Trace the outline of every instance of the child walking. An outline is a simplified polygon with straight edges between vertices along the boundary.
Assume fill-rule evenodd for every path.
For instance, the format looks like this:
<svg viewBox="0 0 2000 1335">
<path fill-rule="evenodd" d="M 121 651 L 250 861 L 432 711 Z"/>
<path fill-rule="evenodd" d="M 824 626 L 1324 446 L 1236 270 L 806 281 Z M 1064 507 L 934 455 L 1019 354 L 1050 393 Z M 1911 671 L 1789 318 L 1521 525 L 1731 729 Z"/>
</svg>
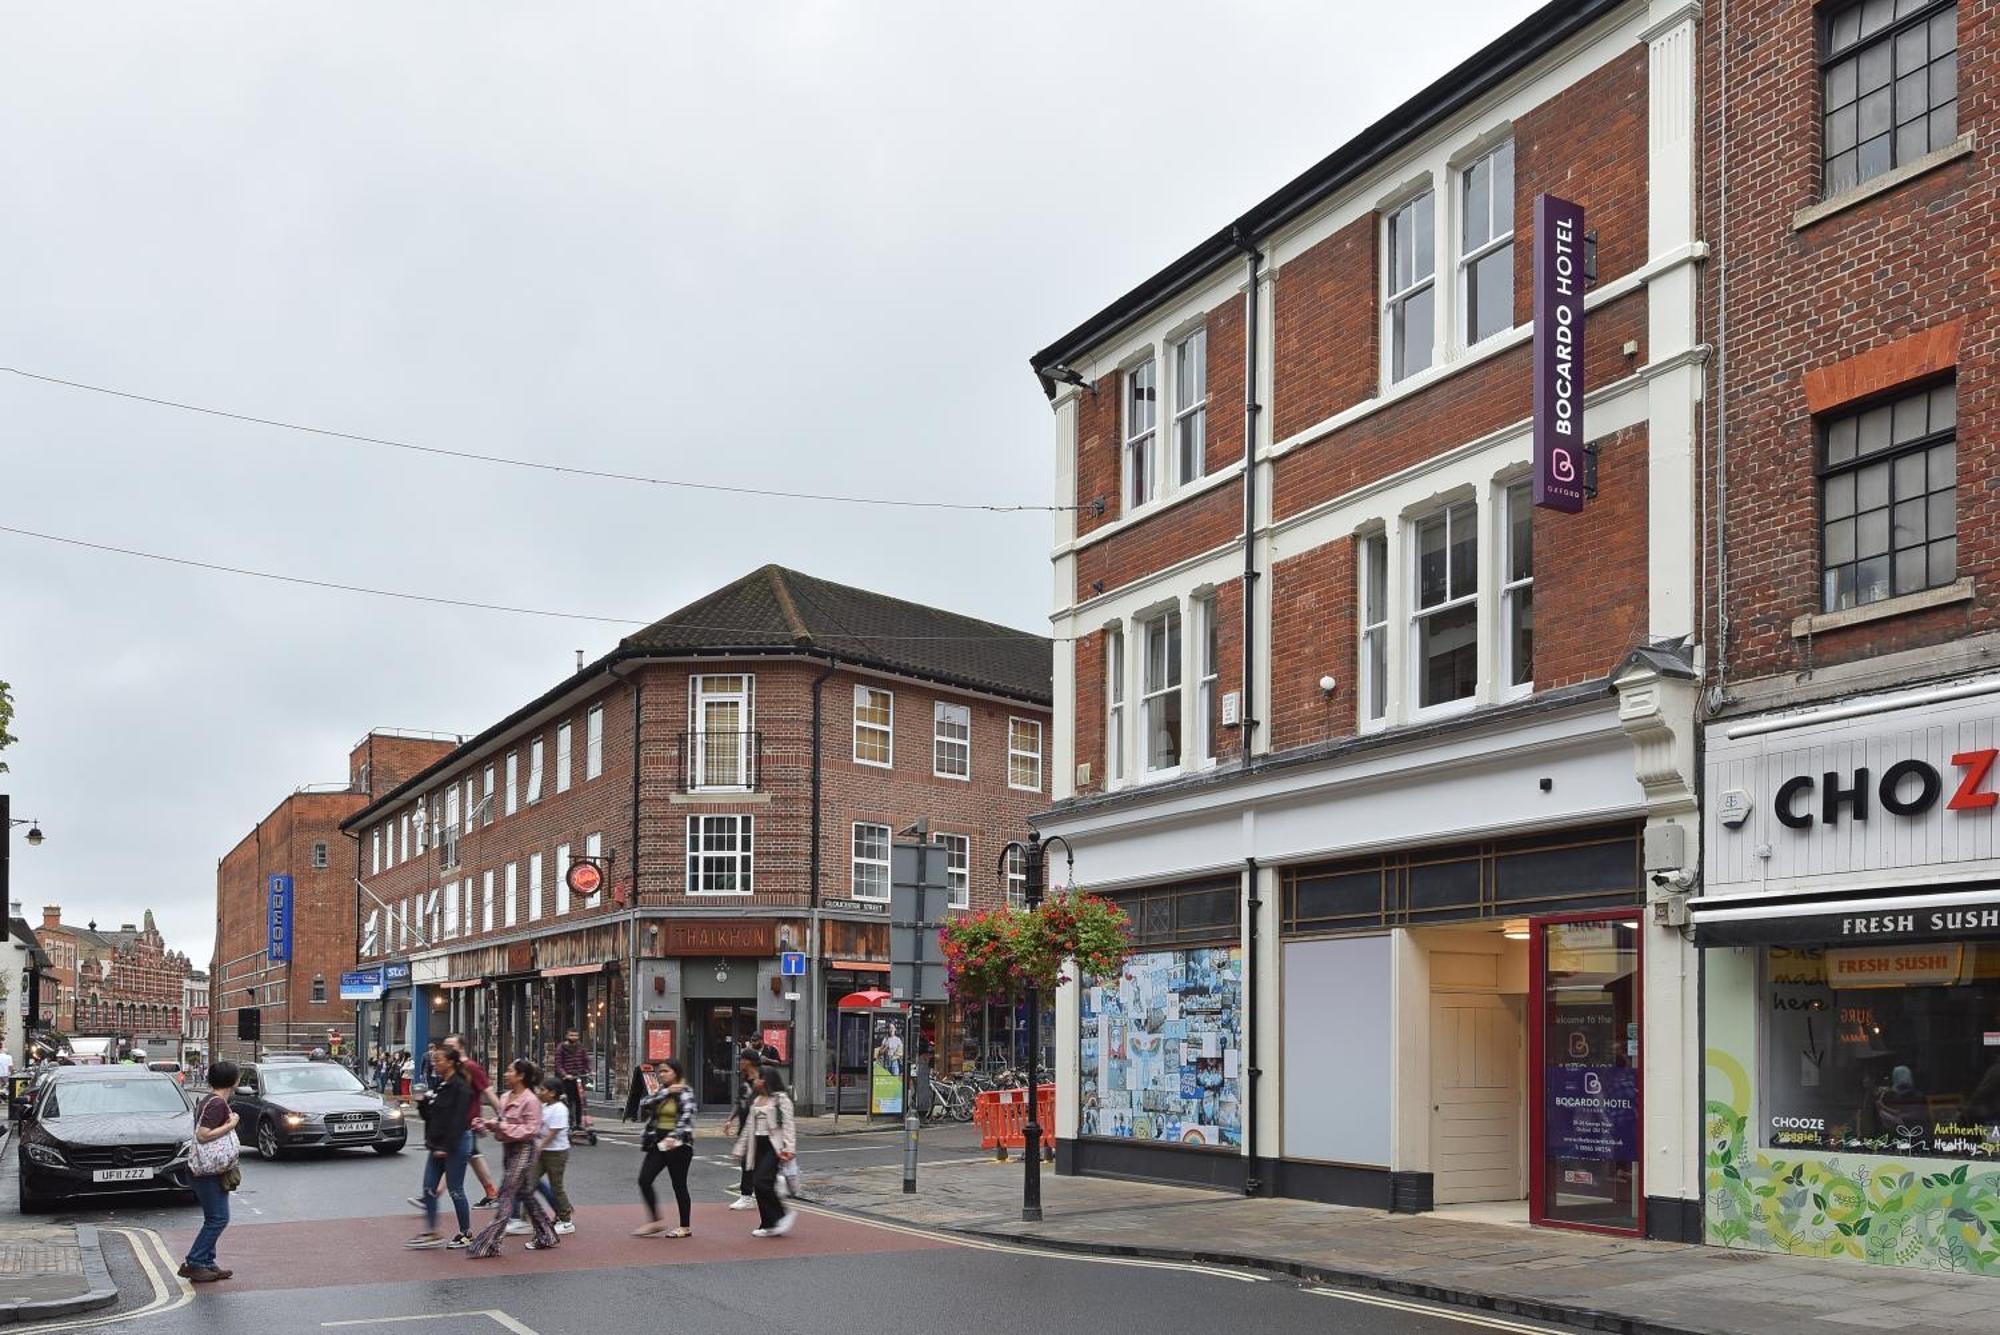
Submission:
<svg viewBox="0 0 2000 1335">
<path fill-rule="evenodd" d="M 507 1095 L 500 1101 L 499 1117 L 486 1119 L 480 1124 L 505 1146 L 505 1160 L 495 1217 L 477 1237 L 468 1254 L 478 1260 L 498 1255 L 503 1234 L 517 1204 L 524 1205 L 534 1236 L 526 1245 L 529 1250 L 551 1249 L 558 1244 L 550 1216 L 531 1187 L 543 1129 L 543 1107 L 533 1089 L 542 1082 L 539 1068 L 524 1059 L 513 1062 L 502 1074 Z"/>
<path fill-rule="evenodd" d="M 570 1150 L 570 1127 L 571 1111 L 565 1099 L 562 1081 L 545 1077 L 535 1091 L 542 1105 L 542 1134 L 537 1144 L 538 1157 L 531 1176 L 537 1192 L 555 1214 L 554 1233 L 574 1234 L 573 1207 L 565 1188 L 565 1173 Z M 525 1217 L 525 1204 L 521 1204 L 506 1229 L 508 1235 L 526 1235 L 532 1231 Z"/>
</svg>

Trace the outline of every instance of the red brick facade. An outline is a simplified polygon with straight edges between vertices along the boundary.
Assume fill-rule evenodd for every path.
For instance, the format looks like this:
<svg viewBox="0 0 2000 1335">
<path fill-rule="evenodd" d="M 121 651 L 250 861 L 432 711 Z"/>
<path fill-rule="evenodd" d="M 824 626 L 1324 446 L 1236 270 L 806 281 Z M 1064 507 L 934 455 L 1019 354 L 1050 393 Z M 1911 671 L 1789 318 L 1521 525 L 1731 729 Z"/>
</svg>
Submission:
<svg viewBox="0 0 2000 1335">
<path fill-rule="evenodd" d="M 141 925 L 125 924 L 116 930 L 100 929 L 94 921 L 82 927 L 62 923 L 60 906 L 44 906 L 42 925 L 35 930 L 37 940 L 51 956 L 57 989 L 54 999 L 44 996 L 41 1020 L 67 1035 L 110 1036 L 170 1059 L 184 1022 L 184 984 L 191 968 L 186 953 L 169 949 L 147 910 Z"/>
</svg>

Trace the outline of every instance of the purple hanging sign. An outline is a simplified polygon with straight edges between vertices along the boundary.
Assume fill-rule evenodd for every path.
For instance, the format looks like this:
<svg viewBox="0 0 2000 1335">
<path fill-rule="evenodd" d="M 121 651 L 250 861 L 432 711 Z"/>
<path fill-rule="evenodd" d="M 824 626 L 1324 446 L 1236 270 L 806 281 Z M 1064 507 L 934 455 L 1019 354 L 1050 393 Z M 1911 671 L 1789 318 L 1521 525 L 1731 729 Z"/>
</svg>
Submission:
<svg viewBox="0 0 2000 1335">
<path fill-rule="evenodd" d="M 1534 467 L 1533 502 L 1538 506 L 1574 513 L 1582 510 L 1585 499 L 1583 415 L 1585 297 L 1585 211 L 1581 206 L 1546 193 L 1536 197 L 1534 216 L 1534 410 L 1533 433 Z"/>
</svg>

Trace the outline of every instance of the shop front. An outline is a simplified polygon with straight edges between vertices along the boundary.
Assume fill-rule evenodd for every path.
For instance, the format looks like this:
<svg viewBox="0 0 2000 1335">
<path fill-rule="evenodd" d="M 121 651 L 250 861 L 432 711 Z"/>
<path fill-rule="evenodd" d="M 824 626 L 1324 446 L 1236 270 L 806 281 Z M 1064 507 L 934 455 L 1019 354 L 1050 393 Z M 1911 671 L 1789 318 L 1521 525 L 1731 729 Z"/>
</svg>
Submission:
<svg viewBox="0 0 2000 1335">
<path fill-rule="evenodd" d="M 1704 974 L 1707 1240 L 1722 1245 L 2000 1276 L 2000 901 L 1994 761 L 2000 753 L 2000 679 L 1937 692 L 1850 701 L 1837 709 L 1734 719 L 1709 725 L 1705 892 L 1692 911 Z"/>
</svg>

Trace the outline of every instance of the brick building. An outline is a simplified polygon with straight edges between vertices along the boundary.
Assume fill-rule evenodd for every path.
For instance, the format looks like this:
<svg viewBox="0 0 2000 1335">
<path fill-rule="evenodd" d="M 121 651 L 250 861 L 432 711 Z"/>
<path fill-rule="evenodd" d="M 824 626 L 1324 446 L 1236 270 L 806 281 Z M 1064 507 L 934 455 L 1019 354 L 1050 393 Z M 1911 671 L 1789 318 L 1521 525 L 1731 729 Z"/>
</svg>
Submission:
<svg viewBox="0 0 2000 1335">
<path fill-rule="evenodd" d="M 211 1051 L 210 1001 L 211 997 L 210 976 L 205 970 L 190 970 L 184 985 L 183 1019 L 179 1049 L 184 1059 L 190 1062 L 204 1063 Z"/>
<path fill-rule="evenodd" d="M 767 565 L 642 631 L 344 820 L 359 849 L 361 960 L 383 971 L 360 1035 L 362 1046 L 422 1049 L 427 1038 L 458 1029 L 492 1060 L 544 1059 L 565 1028 L 578 1028 L 594 1057 L 599 1090 L 621 1086 L 637 1052 L 680 1055 L 708 1101 L 726 1099 L 734 1046 L 760 1032 L 787 1051 L 802 1106 L 817 1106 L 829 1087 L 830 1003 L 888 976 L 889 849 L 898 832 L 924 819 L 949 855 L 957 900 L 971 907 L 999 902 L 998 855 L 1047 797 L 1048 640 Z M 931 1017 L 948 1055 L 1012 1040 L 1012 1016 Z M 807 978 L 781 984 L 777 956 L 785 948 L 809 954 Z M 570 888 L 571 870 L 590 859 L 603 881 L 592 893 Z"/>
<path fill-rule="evenodd" d="M 1706 236 L 1716 255 L 1703 284 L 1714 432 L 1706 479 L 1711 513 L 1703 884 L 1693 910 L 1705 981 L 1708 1239 L 1725 1244 L 2000 1275 L 1989 1226 L 2000 1213 L 2000 1047 L 2000 918 L 1991 761 L 2000 742 L 2000 531 L 1989 525 L 2000 475 L 1986 432 L 2000 406 L 1990 379 L 2000 336 L 1994 301 L 1995 95 L 2000 89 L 2000 4 L 1984 1 L 1732 5 L 1700 24 Z"/>
<path fill-rule="evenodd" d="M 1702 384 L 1697 215 L 1696 3 L 1585 0 L 1547 6 L 1032 358 L 1054 410 L 1058 496 L 1080 507 L 1056 523 L 1054 808 L 1037 822 L 1073 847 L 1078 880 L 1130 906 L 1137 944 L 1121 982 L 1062 990 L 1058 1015 L 1058 1166 L 1409 1210 L 1510 1202 L 1534 1222 L 1693 1239 L 1701 1227 L 1693 953 L 1678 931 L 1678 887 L 1694 864 L 1698 441 Z M 1535 201 L 1545 192 L 1584 206 L 1597 249 L 1583 336 L 1584 439 L 1596 449 L 1597 493 L 1578 514 L 1535 505 L 1532 484 Z"/>
<path fill-rule="evenodd" d="M 139 925 L 125 924 L 116 930 L 100 930 L 94 920 L 82 927 L 62 923 L 60 906 L 47 905 L 36 938 L 50 958 L 56 985 L 52 1009 L 45 1009 L 44 1020 L 66 1035 L 113 1036 L 122 1046 L 134 1046 L 168 1059 L 177 1051 L 185 1006 L 183 988 L 191 967 L 185 953 L 168 948 L 148 909 Z"/>
<path fill-rule="evenodd" d="M 339 974 L 356 960 L 354 850 L 339 828 L 342 820 L 451 749 L 454 741 L 380 731 L 369 733 L 351 750 L 346 783 L 305 787 L 287 796 L 219 861 L 216 876 L 217 923 L 210 983 L 209 1017 L 213 1056 L 242 1061 L 259 1046 L 275 1051 L 302 1051 L 326 1044 L 333 1030 L 351 1037 L 355 1007 L 339 995 Z M 274 885 L 289 886 L 291 898 L 291 959 L 270 958 L 270 913 Z M 257 1040 L 241 1038 L 241 1012 L 255 1010 L 261 1034 Z"/>
</svg>

